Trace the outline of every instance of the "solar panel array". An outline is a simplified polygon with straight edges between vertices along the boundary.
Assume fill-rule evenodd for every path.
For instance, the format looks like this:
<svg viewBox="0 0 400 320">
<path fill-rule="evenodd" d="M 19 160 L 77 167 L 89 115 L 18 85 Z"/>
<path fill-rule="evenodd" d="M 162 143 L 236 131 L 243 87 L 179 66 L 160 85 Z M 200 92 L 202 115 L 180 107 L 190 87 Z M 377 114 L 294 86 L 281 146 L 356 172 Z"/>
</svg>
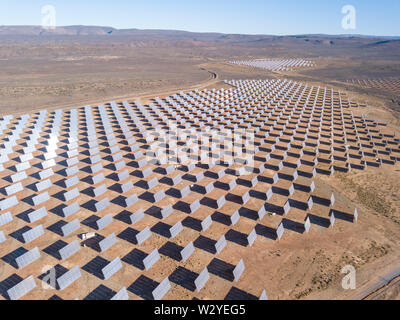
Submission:
<svg viewBox="0 0 400 320">
<path fill-rule="evenodd" d="M 308 68 L 315 67 L 315 63 L 312 61 L 304 59 L 287 59 L 281 60 L 277 59 L 275 60 L 262 59 L 258 60 L 238 61 L 231 61 L 230 63 L 238 65 L 243 65 L 258 68 L 275 71 L 289 71 L 294 69 L 303 68 Z"/>
<path fill-rule="evenodd" d="M 359 214 L 356 208 L 343 208 L 335 192 L 318 189 L 313 180 L 315 176 L 395 164 L 400 158 L 399 140 L 382 124 L 353 115 L 352 108 L 356 105 L 341 92 L 285 80 L 228 81 L 232 89 L 198 90 L 155 99 L 147 105 L 125 102 L 70 110 L 42 111 L 32 115 L 15 117 L 7 116 L 0 119 L 0 162 L 4 170 L 0 171 L 1 187 L 18 186 L 7 189 L 0 200 L 0 259 L 22 248 L 23 254 L 34 248 L 39 250 L 18 259 L 25 273 L 39 279 L 42 265 L 61 265 L 65 273 L 57 274 L 65 287 L 57 296 L 71 298 L 70 290 L 81 288 L 88 291 L 85 297 L 102 285 L 110 290 L 109 300 L 125 287 L 128 295 L 145 299 L 164 298 L 178 290 L 187 296 L 193 297 L 208 289 L 210 277 L 224 288 L 231 288 L 236 277 L 238 289 L 247 269 L 253 268 L 246 260 L 231 254 L 235 247 L 244 248 L 251 254 L 261 243 L 260 239 L 285 241 L 285 234 L 291 232 L 286 226 L 289 222 L 299 226 L 299 234 L 318 228 L 357 221 Z M 19 271 L 13 263 L 9 263 L 0 276 L 0 283 Z M 35 287 L 30 279 L 26 290 L 12 290 L 13 299 L 22 297 Z M 264 288 L 255 286 L 252 295 L 258 297 Z M 222 299 L 229 293 L 223 289 L 218 292 Z M 82 281 L 89 278 L 88 286 Z M 169 289 L 171 283 L 179 285 Z M 120 297 L 126 298 L 125 290 Z M 263 230 L 272 230 L 272 235 Z"/>
</svg>

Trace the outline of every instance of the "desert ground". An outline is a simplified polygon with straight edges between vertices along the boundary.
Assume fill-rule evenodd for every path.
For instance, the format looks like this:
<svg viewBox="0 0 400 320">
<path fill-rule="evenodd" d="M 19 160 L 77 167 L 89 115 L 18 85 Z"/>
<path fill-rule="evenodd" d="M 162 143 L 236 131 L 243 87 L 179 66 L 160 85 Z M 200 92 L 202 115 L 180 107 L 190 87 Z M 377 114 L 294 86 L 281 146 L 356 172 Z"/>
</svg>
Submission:
<svg viewBox="0 0 400 320">
<path fill-rule="evenodd" d="M 86 29 L 78 35 L 76 29 L 69 29 L 66 34 L 38 34 L 36 29 L 27 27 L 22 31 L 0 29 L 0 116 L 31 114 L 44 109 L 48 110 L 80 108 L 86 105 L 96 106 L 114 101 L 118 103 L 139 101 L 144 105 L 154 102 L 154 97 L 165 98 L 181 91 L 186 92 L 196 89 L 226 89 L 233 88 L 223 80 L 256 79 L 285 79 L 341 91 L 351 100 L 364 106 L 351 108 L 354 115 L 386 124 L 384 132 L 400 138 L 400 96 L 398 91 L 364 87 L 348 82 L 349 79 L 400 78 L 400 40 L 311 36 L 273 37 L 161 32 L 133 32 L 125 35 L 116 31 L 114 36 L 103 35 L 103 29 Z M 334 228 L 313 228 L 305 236 L 288 230 L 281 242 L 273 241 L 259 236 L 252 249 L 229 242 L 223 257 L 234 265 L 242 257 L 247 267 L 238 285 L 240 289 L 258 298 L 264 288 L 270 299 L 398 299 L 400 287 L 397 276 L 382 287 L 375 287 L 383 277 L 400 266 L 400 163 L 393 165 L 384 164 L 378 168 L 371 167 L 346 173 L 336 172 L 332 176 L 317 175 L 314 182 L 322 193 L 335 193 L 337 202 L 349 210 L 358 208 L 359 218 L 356 224 L 339 221 Z M 271 71 L 230 64 L 229 60 L 273 59 L 304 58 L 314 61 L 317 66 L 289 71 Z M 197 295 L 175 284 L 165 299 L 224 299 L 233 285 L 213 276 L 206 288 Z M 85 287 L 74 285 L 63 293 L 62 299 L 83 299 L 102 282 L 98 279 L 82 273 Z M 357 289 L 345 291 L 341 285 L 343 267 L 350 264 L 357 269 Z M 142 274 L 130 266 L 124 268 L 120 275 L 108 284 L 111 289 L 118 293 L 120 283 L 126 283 Z M 152 269 L 151 274 L 158 282 L 178 268 L 180 264 L 163 260 L 163 265 Z M 197 251 L 186 267 L 199 273 L 211 256 L 207 253 Z M 86 248 L 71 260 L 71 267 L 92 260 L 97 254 Z M 132 249 L 120 243 L 107 252 L 107 257 L 126 256 Z M 144 252 L 162 245 L 162 237 L 156 234 L 146 245 Z M 211 239 L 227 230 L 224 225 L 214 224 L 208 234 Z M 183 244 L 194 238 L 193 230 L 185 229 L 177 241 Z M 250 233 L 252 223 L 243 218 L 235 228 Z M 40 290 L 30 299 L 49 299 L 55 292 Z M 15 271 L 11 265 L 5 265 L 0 275 L 10 275 Z M 31 268 L 22 271 L 21 277 L 41 274 Z M 80 220 L 87 218 L 88 212 L 77 213 Z M 122 227 L 119 221 L 114 227 L 117 234 Z M 211 213 L 206 210 L 199 215 L 204 218 Z M 2 248 L 0 252 L 2 257 L 9 251 Z M 24 190 L 21 198 L 30 194 L 28 190 Z M 137 295 L 130 294 L 130 299 L 140 299 Z M 48 264 L 53 264 L 50 257 L 46 257 Z M 84 202 L 91 199 L 83 194 Z M 111 207 L 121 211 L 116 204 Z M 234 211 L 234 207 L 225 210 Z M 113 173 L 107 169 L 106 174 Z"/>
</svg>

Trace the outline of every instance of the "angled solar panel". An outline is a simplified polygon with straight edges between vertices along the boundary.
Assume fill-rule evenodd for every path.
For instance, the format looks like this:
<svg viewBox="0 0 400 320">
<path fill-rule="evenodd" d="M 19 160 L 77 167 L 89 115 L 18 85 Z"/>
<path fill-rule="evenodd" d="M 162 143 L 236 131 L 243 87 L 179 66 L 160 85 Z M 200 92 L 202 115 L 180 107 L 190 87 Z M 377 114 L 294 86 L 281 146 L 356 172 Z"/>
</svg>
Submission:
<svg viewBox="0 0 400 320">
<path fill-rule="evenodd" d="M 282 240 L 281 239 L 284 233 L 285 228 L 284 230 L 284 228 L 283 223 L 281 223 L 278 228 L 276 232 L 277 232 L 277 236 L 278 240 Z"/>
<path fill-rule="evenodd" d="M 13 207 L 18 204 L 18 201 L 16 197 L 14 196 L 11 197 L 6 199 L 5 199 L 0 202 L 0 210 L 4 211 L 12 207 Z"/>
<path fill-rule="evenodd" d="M 226 247 L 227 243 L 225 236 L 223 235 L 217 242 L 215 245 L 216 249 L 216 251 L 218 254 L 222 252 L 222 250 Z"/>
<path fill-rule="evenodd" d="M 198 292 L 200 292 L 207 282 L 209 280 L 210 276 L 207 268 L 205 268 L 196 279 L 195 281 L 195 285 Z"/>
<path fill-rule="evenodd" d="M 193 242 L 190 242 L 181 252 L 181 256 L 183 261 L 185 262 L 191 257 L 195 250 L 195 248 Z"/>
<path fill-rule="evenodd" d="M 107 280 L 110 278 L 122 268 L 122 264 L 120 258 L 118 257 L 111 262 L 105 267 L 102 270 L 103 275 L 105 280 Z"/>
<path fill-rule="evenodd" d="M 257 234 L 255 229 L 253 229 L 253 230 L 249 235 L 247 238 L 248 242 L 251 248 L 252 245 L 253 247 L 253 245 L 257 238 Z"/>
<path fill-rule="evenodd" d="M 118 301 L 125 301 L 129 300 L 129 296 L 126 288 L 125 287 L 121 289 L 115 296 L 111 298 L 111 300 Z"/>
<path fill-rule="evenodd" d="M 110 248 L 115 244 L 116 244 L 117 240 L 115 233 L 113 233 L 106 238 L 99 242 L 99 246 L 101 250 L 101 252 L 104 252 Z"/>
<path fill-rule="evenodd" d="M 63 211 L 64 217 L 68 217 L 72 215 L 73 214 L 77 213 L 80 209 L 79 205 L 78 203 L 74 203 L 70 205 L 64 208 L 63 207 Z"/>
<path fill-rule="evenodd" d="M 76 231 L 80 228 L 80 224 L 79 219 L 77 219 L 63 226 L 61 229 L 64 236 L 67 236 Z"/>
<path fill-rule="evenodd" d="M 140 210 L 134 213 L 130 216 L 131 222 L 133 224 L 135 224 L 140 221 L 144 218 L 144 213 L 142 209 L 140 209 Z"/>
<path fill-rule="evenodd" d="M 9 186 L 5 188 L 6 194 L 9 196 L 13 195 L 23 190 L 23 187 L 21 183 L 16 183 L 16 184 Z"/>
<path fill-rule="evenodd" d="M 34 279 L 33 276 L 29 276 L 29 277 L 19 283 L 7 291 L 7 293 L 11 300 L 17 300 L 19 299 L 28 293 L 36 287 L 36 284 Z"/>
<path fill-rule="evenodd" d="M 10 212 L 6 212 L 6 213 L 0 215 L 0 226 L 2 226 L 9 223 L 13 220 L 13 218 Z"/>
<path fill-rule="evenodd" d="M 159 253 L 157 249 L 156 249 L 148 255 L 143 261 L 143 263 L 145 267 L 146 270 L 149 270 L 159 259 L 160 261 L 160 257 Z"/>
<path fill-rule="evenodd" d="M 147 239 L 151 237 L 152 233 L 149 227 L 148 227 L 136 235 L 136 238 L 139 245 L 140 245 L 146 241 Z"/>
<path fill-rule="evenodd" d="M 104 217 L 98 220 L 97 223 L 98 229 L 101 230 L 108 226 L 109 225 L 113 222 L 113 219 L 111 214 L 109 214 Z"/>
<path fill-rule="evenodd" d="M 65 273 L 60 277 L 57 280 L 60 290 L 64 290 L 65 289 L 81 277 L 81 273 L 79 267 L 77 266 Z"/>
<path fill-rule="evenodd" d="M 33 223 L 40 220 L 48 215 L 47 211 L 45 207 L 43 207 L 39 209 L 28 214 L 29 221 L 32 223 Z"/>
<path fill-rule="evenodd" d="M 168 278 L 165 279 L 165 280 L 161 282 L 157 288 L 152 292 L 152 294 L 155 300 L 158 301 L 162 299 L 168 292 L 171 288 L 170 282 Z"/>
<path fill-rule="evenodd" d="M 6 237 L 3 231 L 0 231 L 0 243 L 4 243 L 6 241 Z"/>
<path fill-rule="evenodd" d="M 96 211 L 99 212 L 105 209 L 109 206 L 110 202 L 109 204 L 109 200 L 110 199 L 106 198 L 102 200 L 97 202 L 95 205 Z"/>
<path fill-rule="evenodd" d="M 212 225 L 213 221 L 212 220 L 211 215 L 210 215 L 204 219 L 201 224 L 202 228 L 203 231 L 209 230 L 207 229 Z"/>
<path fill-rule="evenodd" d="M 233 274 L 236 282 L 238 282 L 240 277 L 244 271 L 245 269 L 244 263 L 242 258 L 240 261 L 233 271 Z"/>
<path fill-rule="evenodd" d="M 81 248 L 77 239 L 71 243 L 67 245 L 58 251 L 62 260 L 65 260 L 72 256 L 74 254 L 78 252 Z"/>
<path fill-rule="evenodd" d="M 175 238 L 182 230 L 183 232 L 183 226 L 181 221 L 180 221 L 172 227 L 170 229 L 170 233 L 172 238 Z"/>
<path fill-rule="evenodd" d="M 49 196 L 48 192 L 44 192 L 32 198 L 33 204 L 36 206 L 38 206 L 49 200 L 50 200 L 50 196 Z"/>
<path fill-rule="evenodd" d="M 27 266 L 40 258 L 40 253 L 38 248 L 37 247 L 27 252 L 20 256 L 15 260 L 17 264 L 19 269 L 21 269 Z"/>
<path fill-rule="evenodd" d="M 25 243 L 29 243 L 32 241 L 36 239 L 44 234 L 44 230 L 41 224 L 38 226 L 22 234 L 22 236 L 24 240 Z"/>
</svg>

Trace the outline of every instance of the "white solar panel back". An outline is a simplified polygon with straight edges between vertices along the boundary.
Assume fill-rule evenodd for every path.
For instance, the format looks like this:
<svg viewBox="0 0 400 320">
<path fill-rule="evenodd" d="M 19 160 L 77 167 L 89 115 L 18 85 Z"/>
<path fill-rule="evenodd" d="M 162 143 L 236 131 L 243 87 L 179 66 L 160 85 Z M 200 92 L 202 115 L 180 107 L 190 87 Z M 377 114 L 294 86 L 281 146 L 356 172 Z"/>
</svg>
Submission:
<svg viewBox="0 0 400 320">
<path fill-rule="evenodd" d="M 17 300 L 19 299 L 28 293 L 36 287 L 36 284 L 34 279 L 32 275 L 26 279 L 22 281 L 18 284 L 7 291 L 7 293 L 11 300 Z"/>
</svg>

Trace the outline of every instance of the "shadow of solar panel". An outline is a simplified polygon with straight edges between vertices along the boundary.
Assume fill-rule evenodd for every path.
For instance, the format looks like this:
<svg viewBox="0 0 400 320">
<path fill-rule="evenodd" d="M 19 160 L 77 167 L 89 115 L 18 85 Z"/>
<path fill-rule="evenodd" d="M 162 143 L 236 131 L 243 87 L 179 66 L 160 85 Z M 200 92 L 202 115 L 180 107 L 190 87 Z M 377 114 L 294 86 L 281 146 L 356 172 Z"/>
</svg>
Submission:
<svg viewBox="0 0 400 320">
<path fill-rule="evenodd" d="M 250 301 L 259 300 L 258 297 L 255 296 L 246 292 L 235 287 L 232 287 L 230 291 L 228 293 L 224 300 L 229 301 Z"/>
<path fill-rule="evenodd" d="M 24 247 L 21 247 L 9 253 L 0 259 L 9 264 L 13 267 L 17 269 L 18 267 L 16 260 L 18 257 L 22 256 L 28 252 Z"/>
<path fill-rule="evenodd" d="M 106 301 L 112 299 L 116 294 L 116 292 L 115 292 L 109 288 L 103 285 L 101 285 L 98 287 L 93 291 L 86 297 L 82 300 L 89 300 Z"/>
<path fill-rule="evenodd" d="M 58 295 L 54 295 L 47 300 L 52 301 L 62 300 L 64 299 L 60 298 Z"/>
<path fill-rule="evenodd" d="M 129 242 L 135 245 L 138 244 L 136 236 L 140 233 L 136 230 L 131 228 L 128 228 L 126 229 L 118 235 L 118 238 Z"/>
<path fill-rule="evenodd" d="M 97 256 L 97 257 L 93 259 L 88 263 L 84 266 L 81 268 L 85 271 L 91 274 L 92 274 L 102 280 L 105 280 L 104 276 L 102 272 L 103 268 L 105 268 L 108 264 L 109 266 L 109 261 L 99 256 Z"/>
<path fill-rule="evenodd" d="M 248 242 L 247 235 L 243 233 L 239 232 L 235 230 L 230 229 L 225 235 L 226 240 L 233 242 L 241 246 L 246 247 L 247 247 L 249 243 Z"/>
<path fill-rule="evenodd" d="M 148 254 L 144 252 L 137 249 L 134 249 L 124 257 L 123 256 L 122 261 L 131 265 L 143 271 L 145 268 L 143 261 L 148 255 Z"/>
<path fill-rule="evenodd" d="M 178 267 L 169 277 L 170 281 L 188 290 L 193 292 L 196 290 L 195 281 L 198 277 L 198 274 L 191 271 L 187 269 L 182 267 Z"/>
<path fill-rule="evenodd" d="M 153 291 L 158 287 L 159 283 L 145 276 L 141 275 L 128 289 L 128 291 L 129 291 L 145 300 L 154 300 L 154 298 L 152 294 Z"/>
<path fill-rule="evenodd" d="M 202 231 L 202 221 L 199 220 L 191 217 L 187 217 L 182 221 L 182 225 L 189 228 L 199 232 Z"/>
<path fill-rule="evenodd" d="M 184 248 L 183 247 L 176 244 L 168 241 L 159 249 L 159 253 L 172 259 L 178 261 L 178 262 L 182 260 L 182 257 L 180 253 Z"/>
<path fill-rule="evenodd" d="M 64 236 L 62 229 L 62 227 L 66 226 L 68 224 L 65 221 L 61 220 L 59 220 L 59 221 L 52 225 L 47 228 L 47 230 L 51 231 L 60 236 Z"/>
<path fill-rule="evenodd" d="M 228 281 L 233 282 L 235 278 L 234 277 L 233 272 L 235 268 L 235 266 L 225 262 L 216 258 L 214 258 L 208 266 L 207 268 L 211 274 L 213 274 L 219 277 Z"/>
</svg>

